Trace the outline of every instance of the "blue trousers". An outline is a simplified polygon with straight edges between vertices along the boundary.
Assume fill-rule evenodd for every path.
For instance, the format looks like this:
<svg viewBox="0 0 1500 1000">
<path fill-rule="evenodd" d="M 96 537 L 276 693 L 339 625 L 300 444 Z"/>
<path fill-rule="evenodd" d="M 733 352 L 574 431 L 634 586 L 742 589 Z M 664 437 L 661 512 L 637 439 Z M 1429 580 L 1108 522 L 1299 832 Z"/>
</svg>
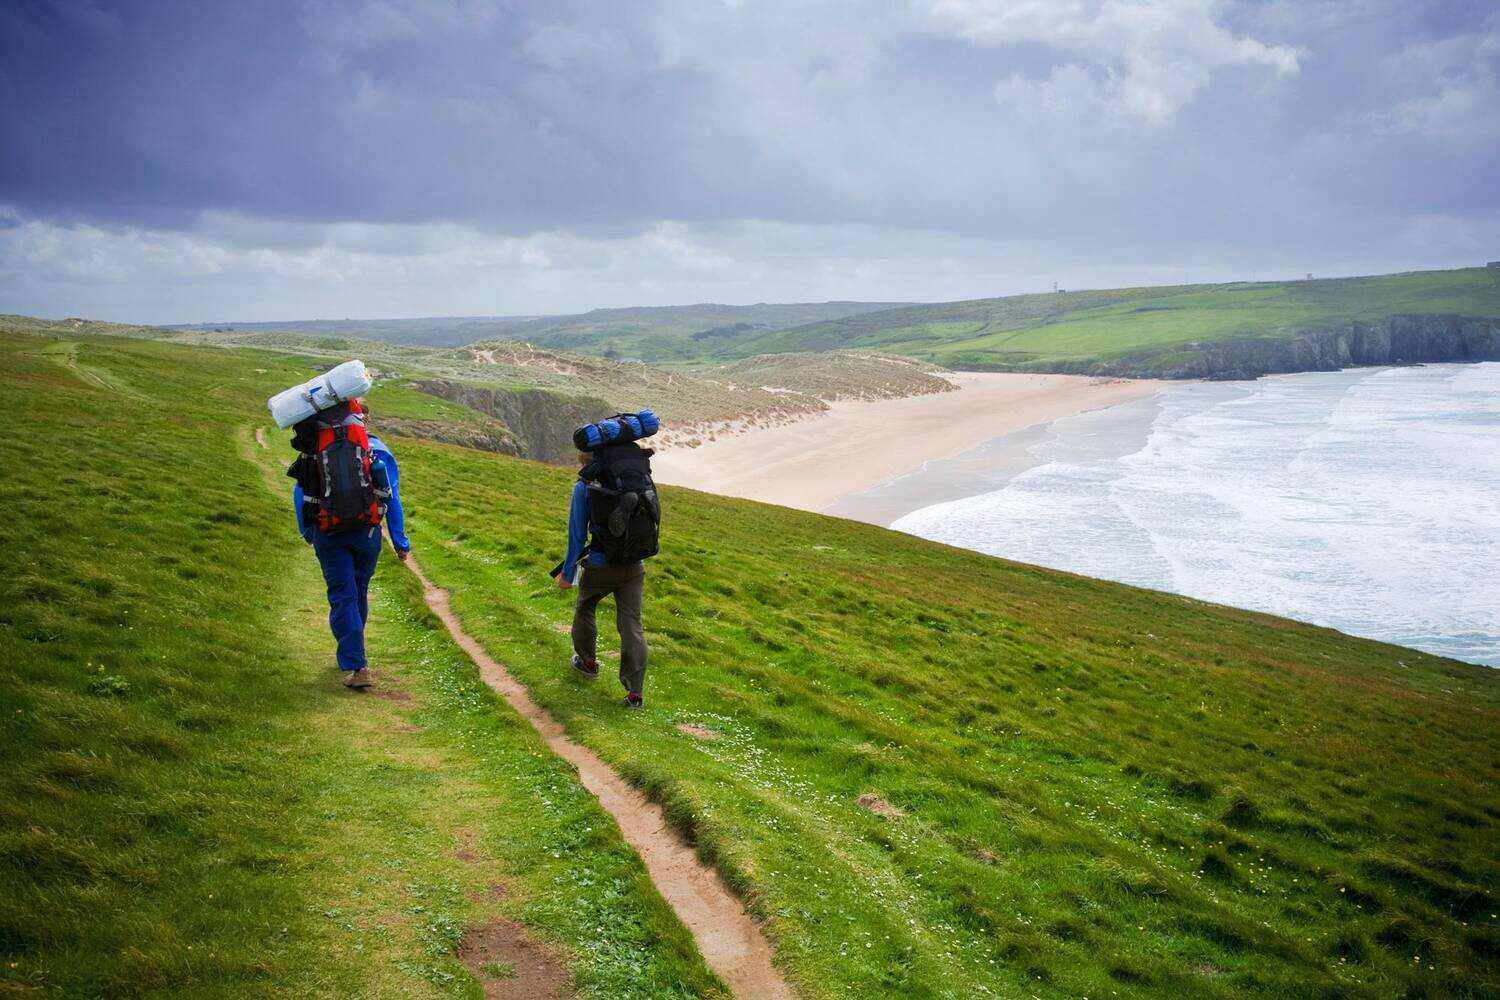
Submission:
<svg viewBox="0 0 1500 1000">
<path fill-rule="evenodd" d="M 368 615 L 368 585 L 374 573 L 382 545 L 381 531 L 376 528 L 331 535 L 314 530 L 312 544 L 320 563 L 327 588 L 330 628 L 337 644 L 337 664 L 341 671 L 354 671 L 367 667 L 364 639 L 364 630 Z"/>
</svg>

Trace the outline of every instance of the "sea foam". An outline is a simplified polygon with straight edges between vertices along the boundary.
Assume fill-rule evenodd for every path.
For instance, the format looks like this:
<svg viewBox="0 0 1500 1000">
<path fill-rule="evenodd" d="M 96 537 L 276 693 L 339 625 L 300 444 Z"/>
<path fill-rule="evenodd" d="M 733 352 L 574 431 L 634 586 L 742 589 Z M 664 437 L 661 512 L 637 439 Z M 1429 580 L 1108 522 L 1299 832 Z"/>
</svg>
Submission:
<svg viewBox="0 0 1500 1000">
<path fill-rule="evenodd" d="M 984 493 L 916 510 L 893 523 L 892 528 L 991 554 L 1291 617 L 1458 658 L 1500 667 L 1500 363 L 1353 370 L 1274 377 L 1250 383 L 1190 383 L 1169 385 L 1148 410 L 1124 407 L 1057 420 L 1042 439 L 1026 446 L 1034 465 Z"/>
</svg>

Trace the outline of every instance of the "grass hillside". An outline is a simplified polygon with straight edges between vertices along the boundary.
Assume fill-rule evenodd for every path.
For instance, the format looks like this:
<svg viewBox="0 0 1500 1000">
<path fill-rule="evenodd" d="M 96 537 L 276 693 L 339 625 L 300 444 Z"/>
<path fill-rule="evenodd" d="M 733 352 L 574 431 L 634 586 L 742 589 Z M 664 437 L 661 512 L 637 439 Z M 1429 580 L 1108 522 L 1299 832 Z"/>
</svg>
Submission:
<svg viewBox="0 0 1500 1000">
<path fill-rule="evenodd" d="M 443 347 L 458 347 L 479 340 L 500 337 L 538 317 L 519 316 L 515 317 L 432 317 L 378 320 L 323 319 L 258 322 L 217 322 L 176 325 L 164 328 L 171 331 L 249 337 L 277 334 L 314 338 L 343 337 L 379 341 L 397 345 Z"/>
<path fill-rule="evenodd" d="M 884 310 L 904 303 L 829 302 L 735 306 L 708 304 L 686 306 L 601 309 L 574 316 L 542 317 L 505 332 L 502 336 L 553 349 L 641 360 L 654 363 L 695 361 L 721 355 L 735 349 L 739 343 L 781 329 Z"/>
<path fill-rule="evenodd" d="M 272 433 L 264 450 L 251 437 L 269 393 L 300 378 L 299 368 L 254 355 L 132 341 L 0 335 L 1 537 L 9 564 L 0 590 L 0 996 L 479 996 L 481 983 L 505 985 L 541 956 L 549 980 L 595 997 L 715 994 L 718 988 L 609 819 L 527 726 L 492 695 L 423 607 L 413 581 L 390 560 L 375 582 L 372 642 L 384 682 L 376 697 L 351 697 L 337 682 L 317 562 L 293 531 L 286 493 L 284 434 Z M 391 387 L 380 394 L 385 412 L 425 409 L 438 401 Z"/>
<path fill-rule="evenodd" d="M 829 400 L 876 399 L 948 391 L 954 387 L 933 365 L 900 356 L 852 352 L 759 356 L 728 363 L 672 368 L 544 349 L 516 341 L 482 341 L 460 348 L 433 348 L 346 337 L 227 329 L 152 328 L 81 320 L 50 321 L 18 316 L 0 316 L 0 331 L 64 338 L 88 334 L 265 351 L 270 363 L 292 364 L 305 379 L 353 356 L 367 362 L 378 385 L 414 388 L 433 398 L 424 404 L 410 393 L 398 394 L 399 410 L 382 409 L 385 430 L 546 461 L 571 462 L 570 429 L 602 410 L 637 410 L 650 405 L 665 420 L 662 443 L 693 443 L 731 424 L 779 424 L 828 409 Z"/>
<path fill-rule="evenodd" d="M 455 592 L 455 607 L 473 631 L 575 735 L 651 790 L 755 904 L 794 975 L 815 996 L 1487 996 L 1499 987 L 1500 673 L 1271 617 L 982 557 L 848 521 L 676 490 L 667 491 L 665 552 L 650 568 L 647 620 L 654 657 L 644 718 L 619 714 L 611 682 L 592 689 L 567 676 L 566 601 L 544 576 L 561 546 L 567 473 L 413 442 L 405 482 L 426 501 L 416 531 L 430 573 Z"/>
<path fill-rule="evenodd" d="M 880 350 L 910 355 L 949 366 L 1074 371 L 1098 362 L 1140 355 L 1140 374 L 1151 374 L 1155 366 L 1176 365 L 1203 343 L 1244 338 L 1275 338 L 1350 321 L 1377 322 L 1395 314 L 1456 314 L 1472 318 L 1500 319 L 1500 269 L 1474 268 L 1343 279 L 1155 287 L 1038 294 L 911 307 L 861 315 L 776 332 L 738 344 L 733 350 L 743 354 L 840 349 Z"/>
<path fill-rule="evenodd" d="M 382 379 L 422 380 L 441 379 L 503 392 L 538 389 L 572 398 L 584 398 L 630 411 L 651 405 L 674 428 L 688 428 L 752 417 L 760 421 L 785 419 L 826 409 L 825 400 L 839 398 L 881 398 L 947 390 L 951 385 L 927 364 L 901 357 L 845 352 L 759 357 L 723 364 L 670 368 L 547 349 L 516 341 L 480 341 L 462 348 L 444 349 L 397 345 L 345 337 L 311 337 L 282 333 L 167 331 L 146 329 L 144 333 L 181 342 L 258 348 L 329 364 L 357 355 L 375 368 Z M 96 324 L 101 330 L 139 336 L 139 329 Z M 40 322 L 14 317 L 19 327 L 33 329 Z M 41 324 L 55 333 L 58 324 Z"/>
<path fill-rule="evenodd" d="M 745 340 L 781 329 L 891 308 L 901 303 L 828 302 L 737 306 L 713 304 L 681 306 L 599 309 L 583 314 L 531 317 L 466 317 L 383 320 L 320 320 L 253 323 L 208 323 L 176 328 L 213 333 L 265 334 L 278 332 L 311 337 L 349 337 L 409 345 L 455 347 L 488 340 L 517 340 L 552 349 L 654 362 L 680 362 L 707 358 Z"/>
<path fill-rule="evenodd" d="M 569 599 L 544 576 L 561 551 L 569 472 L 455 446 L 393 435 L 415 549 L 466 625 L 576 737 L 652 793 L 762 917 L 788 975 L 807 997 L 1484 997 L 1500 991 L 1500 676 L 1493 671 L 1275 618 L 979 556 L 849 521 L 667 489 L 664 552 L 650 566 L 646 618 L 653 655 L 644 713 L 626 713 L 608 677 L 590 686 L 566 668 Z M 14 564 L 0 597 L 0 991 L 477 995 L 478 977 L 510 975 L 502 960 L 467 969 L 478 927 L 544 943 L 585 996 L 697 996 L 716 988 L 607 819 L 433 627 L 393 562 L 377 578 L 372 656 L 389 683 L 385 698 L 354 698 L 336 688 L 316 568 L 271 490 L 281 457 L 253 444 L 265 396 L 301 374 L 268 353 L 87 337 L 0 336 L 2 538 Z M 377 420 L 410 404 L 395 383 L 372 395 Z"/>
</svg>

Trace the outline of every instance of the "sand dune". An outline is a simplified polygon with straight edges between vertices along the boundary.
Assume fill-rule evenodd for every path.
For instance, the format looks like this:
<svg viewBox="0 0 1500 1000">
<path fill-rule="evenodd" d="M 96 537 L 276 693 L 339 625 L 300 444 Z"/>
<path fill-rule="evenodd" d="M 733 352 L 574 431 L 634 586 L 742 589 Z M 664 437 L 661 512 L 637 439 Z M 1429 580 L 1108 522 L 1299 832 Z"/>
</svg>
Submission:
<svg viewBox="0 0 1500 1000">
<path fill-rule="evenodd" d="M 784 425 L 744 430 L 692 448 L 677 446 L 662 450 L 653 461 L 657 481 L 814 511 L 825 510 L 841 497 L 869 489 L 920 467 L 925 462 L 959 455 L 995 437 L 1068 415 L 1118 404 L 1155 393 L 1159 383 L 1069 376 L 996 373 L 954 373 L 959 391 L 886 400 L 834 402 L 829 411 Z"/>
</svg>

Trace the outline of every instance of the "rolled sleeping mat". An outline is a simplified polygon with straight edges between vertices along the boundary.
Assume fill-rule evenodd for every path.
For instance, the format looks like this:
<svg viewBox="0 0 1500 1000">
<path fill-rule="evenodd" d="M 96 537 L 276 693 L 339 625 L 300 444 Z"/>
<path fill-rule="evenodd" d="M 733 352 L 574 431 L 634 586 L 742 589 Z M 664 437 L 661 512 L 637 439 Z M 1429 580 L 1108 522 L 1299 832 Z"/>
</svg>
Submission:
<svg viewBox="0 0 1500 1000">
<path fill-rule="evenodd" d="M 268 399 L 268 407 L 279 428 L 285 429 L 316 413 L 365 394 L 370 390 L 372 383 L 363 361 L 357 359 L 342 363 L 324 374 L 276 394 Z"/>
<path fill-rule="evenodd" d="M 654 435 L 659 428 L 659 420 L 651 410 L 643 410 L 636 414 L 620 414 L 615 418 L 620 422 L 622 429 L 628 436 L 625 440 L 639 440 Z"/>
<path fill-rule="evenodd" d="M 580 451 L 592 451 L 606 446 L 639 440 L 654 435 L 659 429 L 659 420 L 651 410 L 644 410 L 633 414 L 621 414 L 579 427 L 574 431 L 573 440 L 576 449 Z"/>
</svg>

